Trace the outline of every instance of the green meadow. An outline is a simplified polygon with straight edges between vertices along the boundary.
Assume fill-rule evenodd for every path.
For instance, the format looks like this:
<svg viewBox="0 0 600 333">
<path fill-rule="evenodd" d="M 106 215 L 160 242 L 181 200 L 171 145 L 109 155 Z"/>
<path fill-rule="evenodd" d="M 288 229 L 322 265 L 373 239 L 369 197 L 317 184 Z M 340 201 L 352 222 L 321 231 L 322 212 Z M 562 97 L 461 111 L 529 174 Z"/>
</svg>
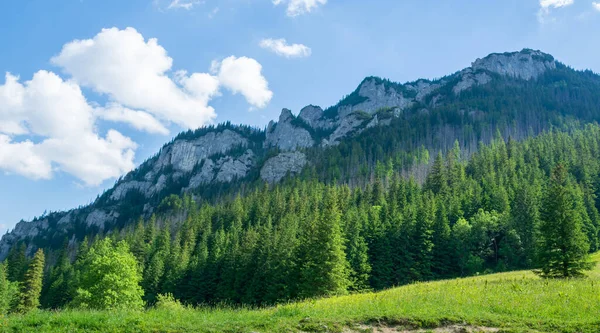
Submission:
<svg viewBox="0 0 600 333">
<path fill-rule="evenodd" d="M 37 311 L 24 315 L 11 315 L 2 319 L 2 332 L 279 332 L 363 332 L 385 328 L 391 332 L 422 329 L 426 331 L 455 324 L 498 330 L 502 332 L 600 332 L 600 264 L 594 269 L 583 279 L 559 280 L 540 279 L 530 271 L 502 273 L 459 279 L 413 284 L 375 293 L 368 293 L 299 302 L 261 309 L 241 308 L 188 308 L 175 306 L 143 311 L 122 312 L 80 311 Z M 592 257 L 597 263 L 600 259 L 600 253 Z"/>
</svg>

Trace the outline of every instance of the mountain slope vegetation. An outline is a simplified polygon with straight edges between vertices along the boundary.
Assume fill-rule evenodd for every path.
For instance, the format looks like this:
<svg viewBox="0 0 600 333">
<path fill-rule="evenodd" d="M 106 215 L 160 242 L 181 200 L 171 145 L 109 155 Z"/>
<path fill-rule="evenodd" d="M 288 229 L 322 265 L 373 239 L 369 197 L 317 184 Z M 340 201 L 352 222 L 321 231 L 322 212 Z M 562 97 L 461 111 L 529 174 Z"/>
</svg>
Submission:
<svg viewBox="0 0 600 333">
<path fill-rule="evenodd" d="M 598 251 L 600 218 L 597 195 L 600 170 L 600 125 L 590 124 L 567 131 L 553 130 L 522 141 L 505 140 L 499 135 L 488 145 L 483 145 L 467 159 L 463 158 L 458 144 L 445 155 L 438 153 L 422 186 L 412 178 L 404 179 L 389 166 L 381 165 L 381 177 L 363 187 L 325 184 L 316 180 L 295 179 L 273 187 L 266 185 L 247 194 L 214 204 L 196 202 L 189 196 L 170 196 L 161 206 L 164 213 L 140 220 L 134 226 L 106 235 L 116 241 L 125 240 L 137 262 L 142 275 L 141 284 L 147 304 L 154 304 L 160 295 L 170 294 L 187 304 L 272 304 L 290 300 L 388 288 L 409 283 L 477 274 L 538 267 L 537 252 L 543 218 L 542 210 L 554 170 L 561 165 L 569 175 L 564 189 L 571 203 L 572 214 L 578 218 L 573 222 L 587 251 Z M 72 265 L 70 257 L 83 258 L 95 240 L 88 239 L 74 252 L 68 245 L 56 252 L 58 262 L 48 272 L 42 293 L 42 305 L 47 308 L 62 308 L 71 305 L 82 272 L 77 260 Z M 26 265 L 25 246 L 21 245 L 11 251 L 8 258 L 9 269 Z"/>
<path fill-rule="evenodd" d="M 446 153 L 457 140 L 464 158 L 477 151 L 479 143 L 489 143 L 498 130 L 505 139 L 520 140 L 554 127 L 566 129 L 574 122 L 585 123 L 600 120 L 597 108 L 600 102 L 600 76 L 588 71 L 576 71 L 556 61 L 550 55 L 526 49 L 520 52 L 490 55 L 474 62 L 472 66 L 449 76 L 433 81 L 422 80 L 401 84 L 373 77 L 366 78 L 353 93 L 325 111 L 312 105 L 303 108 L 297 117 L 285 108 L 279 120 L 263 130 L 228 123 L 181 133 L 145 163 L 116 182 L 115 186 L 104 193 L 92 204 L 66 212 L 52 212 L 29 222 L 22 222 L 0 241 L 0 258 L 5 258 L 12 247 L 21 242 L 26 243 L 28 255 L 32 255 L 38 247 L 60 249 L 65 242 L 80 243 L 85 236 L 104 235 L 135 224 L 140 215 L 146 219 L 159 211 L 160 204 L 171 195 L 191 194 L 199 201 L 217 202 L 232 195 L 249 193 L 265 183 L 280 183 L 286 176 L 317 180 L 329 184 L 345 184 L 364 187 L 376 176 L 380 176 L 381 165 L 386 165 L 406 177 L 411 176 L 421 183 L 438 152 Z"/>
<path fill-rule="evenodd" d="M 8 312 L 22 295 L 15 291 L 46 262 L 44 273 L 31 285 L 40 286 L 39 301 L 43 309 L 87 308 L 96 310 L 176 304 L 191 306 L 268 306 L 307 299 L 377 291 L 413 283 L 524 269 L 541 270 L 545 276 L 559 275 L 552 267 L 562 264 L 567 275 L 580 275 L 589 265 L 587 254 L 600 250 L 600 110 L 600 76 L 588 71 L 575 71 L 538 51 L 525 51 L 492 55 L 475 61 L 471 67 L 441 79 L 400 84 L 371 77 L 331 109 L 308 106 L 295 116 L 285 108 L 278 121 L 261 130 L 227 123 L 180 134 L 137 169 L 124 176 L 92 204 L 66 212 L 50 213 L 31 222 L 22 222 L 0 240 L 0 257 L 7 259 L 0 272 L 0 302 Z M 557 237 L 573 248 L 556 256 Z M 568 216 L 558 225 L 551 216 Z M 117 294 L 127 294 L 127 304 L 120 302 Z M 31 259 L 36 252 L 42 254 L 34 265 Z M 561 260 L 574 253 L 573 260 Z"/>
</svg>

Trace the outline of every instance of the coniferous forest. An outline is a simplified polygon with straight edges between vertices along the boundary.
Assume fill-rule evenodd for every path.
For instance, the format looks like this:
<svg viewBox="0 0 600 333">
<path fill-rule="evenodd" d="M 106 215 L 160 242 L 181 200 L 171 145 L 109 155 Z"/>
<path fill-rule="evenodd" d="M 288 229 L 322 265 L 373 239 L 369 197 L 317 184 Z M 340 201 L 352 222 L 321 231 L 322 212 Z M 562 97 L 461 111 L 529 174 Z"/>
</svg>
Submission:
<svg viewBox="0 0 600 333">
<path fill-rule="evenodd" d="M 15 245 L 0 270 L 0 307 L 2 311 L 24 311 L 35 308 L 58 309 L 71 307 L 97 309 L 138 308 L 171 299 L 190 305 L 240 304 L 268 305 L 286 301 L 383 289 L 410 283 L 531 268 L 543 277 L 571 277 L 579 275 L 588 268 L 587 254 L 599 249 L 600 215 L 600 128 L 597 124 L 573 125 L 559 129 L 553 128 L 537 136 L 518 141 L 496 134 L 489 144 L 480 144 L 476 152 L 466 155 L 457 141 L 451 150 L 434 155 L 426 177 L 422 181 L 402 176 L 391 163 L 379 165 L 364 186 L 324 183 L 307 174 L 276 185 L 264 185 L 217 202 L 200 202 L 187 195 L 173 195 L 163 200 L 159 213 L 116 232 L 86 238 L 73 250 L 66 241 L 62 249 L 45 253 L 41 249 L 31 258 L 26 257 L 26 244 Z"/>
</svg>

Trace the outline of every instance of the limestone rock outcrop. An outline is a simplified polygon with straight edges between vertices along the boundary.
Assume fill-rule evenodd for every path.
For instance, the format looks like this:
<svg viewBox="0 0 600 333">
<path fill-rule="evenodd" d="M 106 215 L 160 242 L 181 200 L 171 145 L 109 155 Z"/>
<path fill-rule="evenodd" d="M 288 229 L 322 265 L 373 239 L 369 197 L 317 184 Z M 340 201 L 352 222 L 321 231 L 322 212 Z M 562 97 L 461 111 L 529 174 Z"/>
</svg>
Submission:
<svg viewBox="0 0 600 333">
<path fill-rule="evenodd" d="M 298 152 L 286 152 L 278 154 L 278 155 L 267 160 L 261 170 L 260 175 L 262 179 L 269 183 L 274 183 L 278 182 L 288 174 L 295 174 L 301 172 L 304 167 L 308 162 L 305 154 Z"/>
<path fill-rule="evenodd" d="M 282 150 L 287 151 L 313 146 L 314 142 L 309 131 L 301 127 L 295 126 L 292 122 L 295 118 L 289 109 L 283 109 L 277 123 L 271 121 L 267 127 L 266 138 L 264 145 L 266 147 L 277 147 Z"/>
</svg>

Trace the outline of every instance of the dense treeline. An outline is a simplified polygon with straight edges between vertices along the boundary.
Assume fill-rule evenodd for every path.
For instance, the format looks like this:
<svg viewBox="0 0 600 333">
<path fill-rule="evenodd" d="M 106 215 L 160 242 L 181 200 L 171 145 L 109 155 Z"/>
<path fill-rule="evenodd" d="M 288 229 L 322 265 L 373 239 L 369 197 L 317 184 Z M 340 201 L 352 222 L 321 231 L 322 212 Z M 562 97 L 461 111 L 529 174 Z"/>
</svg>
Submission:
<svg viewBox="0 0 600 333">
<path fill-rule="evenodd" d="M 425 177 L 428 169 L 420 162 L 427 159 L 424 150 L 434 154 L 439 151 L 447 152 L 457 140 L 465 156 L 475 152 L 481 142 L 489 143 L 499 130 L 504 137 L 519 140 L 538 134 L 552 126 L 561 128 L 570 126 L 573 119 L 583 122 L 600 122 L 598 107 L 600 103 L 600 76 L 590 71 L 576 71 L 558 62 L 557 69 L 545 72 L 537 80 L 527 81 L 491 74 L 495 79 L 485 85 L 475 86 L 456 95 L 452 90 L 453 84 L 447 84 L 420 102 L 416 102 L 411 108 L 399 112 L 392 109 L 383 109 L 376 113 L 379 121 L 390 121 L 390 126 L 379 126 L 367 129 L 359 135 L 344 139 L 338 146 L 327 149 L 312 148 L 307 151 L 313 166 L 305 171 L 306 179 L 317 179 L 327 182 L 337 182 L 363 186 L 369 175 L 391 164 L 395 172 L 414 175 L 419 182 Z M 452 76 L 442 79 L 452 82 L 459 80 L 460 76 Z M 388 82 L 388 89 L 398 87 Z"/>
<path fill-rule="evenodd" d="M 303 150 L 309 162 L 299 177 L 303 180 L 363 188 L 375 178 L 383 179 L 396 172 L 407 178 L 412 176 L 419 185 L 425 180 L 433 158 L 441 151 L 445 154 L 452 148 L 455 141 L 459 141 L 462 157 L 466 158 L 478 150 L 480 143 L 489 144 L 498 130 L 503 137 L 519 141 L 527 137 L 534 136 L 553 126 L 566 131 L 574 122 L 600 122 L 598 110 L 600 103 L 600 76 L 590 71 L 576 71 L 558 62 L 556 69 L 547 71 L 534 80 L 529 81 L 488 73 L 493 79 L 487 84 L 474 86 L 455 95 L 452 89 L 462 76 L 455 74 L 429 83 L 436 84 L 447 82 L 425 98 L 416 102 L 410 107 L 401 111 L 393 108 L 381 109 L 373 114 L 356 111 L 365 128 L 358 128 L 336 145 L 324 148 L 320 144 Z M 109 189 L 92 204 L 70 212 L 56 212 L 37 218 L 48 222 L 48 230 L 40 230 L 30 242 L 31 246 L 55 251 L 74 236 L 76 242 L 81 242 L 85 236 L 92 237 L 101 231 L 97 225 L 87 223 L 86 218 L 95 210 L 114 212 L 115 220 L 104 225 L 104 230 L 119 230 L 132 225 L 140 215 L 149 213 L 148 207 L 156 209 L 163 200 L 173 194 L 179 195 L 203 164 L 199 163 L 192 172 L 168 178 L 162 189 L 148 197 L 140 191 L 132 190 L 118 200 L 110 199 L 114 189 Z M 212 182 L 188 191 L 211 205 L 238 194 L 244 196 L 262 186 L 260 175 L 261 166 L 267 159 L 279 153 L 277 149 L 264 146 L 265 131 L 227 123 L 182 133 L 174 139 L 192 140 L 213 131 L 232 130 L 248 139 L 248 146 L 234 148 L 224 154 L 235 157 L 251 148 L 257 158 L 255 167 L 251 168 L 246 176 L 227 183 Z M 121 179 L 142 181 L 158 157 L 157 155 Z M 308 129 L 317 144 L 327 137 L 333 129 L 313 129 L 297 117 L 292 124 Z M 356 92 L 325 112 L 327 117 L 336 118 L 339 107 L 358 104 L 363 100 Z M 406 93 L 415 91 L 386 80 L 369 78 L 399 92 Z M 153 183 L 163 176 L 173 175 L 174 170 L 168 166 L 154 174 Z M 366 127 L 376 117 L 381 126 Z M 58 223 L 70 213 L 69 223 Z M 218 154 L 209 157 L 214 160 L 223 157 Z"/>
<path fill-rule="evenodd" d="M 365 186 L 352 188 L 346 185 L 326 185 L 315 180 L 298 180 L 274 187 L 265 186 L 247 195 L 217 204 L 198 204 L 189 197 L 171 196 L 161 204 L 167 213 L 105 236 L 120 243 L 97 239 L 82 242 L 76 251 L 66 244 L 64 250 L 54 254 L 53 264 L 45 271 L 40 303 L 46 308 L 59 308 L 72 305 L 98 307 L 97 302 L 111 304 L 110 294 L 129 295 L 128 304 L 140 305 L 141 285 L 145 302 L 152 304 L 168 293 L 188 304 L 214 304 L 220 302 L 252 304 L 268 304 L 286 300 L 384 288 L 413 282 L 524 268 L 539 268 L 542 275 L 575 276 L 585 265 L 584 255 L 599 248 L 600 130 L 597 124 L 565 132 L 554 130 L 520 142 L 499 135 L 465 160 L 457 143 L 445 156 L 437 154 L 423 185 L 410 178 L 403 178 L 391 167 Z M 31 275 L 40 274 L 40 259 L 30 262 L 25 255 L 25 244 L 13 247 L 5 267 L 0 265 L 0 294 L 15 295 L 14 284 L 20 282 L 24 294 L 38 287 Z M 99 278 L 111 292 L 98 290 Z M 565 248 L 565 256 L 557 257 L 556 247 Z M 111 283 L 118 280 L 121 291 L 114 291 Z M 562 275 L 554 266 L 569 266 Z M 96 272 L 112 272 L 109 279 Z M 96 300 L 96 293 L 109 301 Z M 567 255 L 573 262 L 560 261 Z"/>
</svg>

